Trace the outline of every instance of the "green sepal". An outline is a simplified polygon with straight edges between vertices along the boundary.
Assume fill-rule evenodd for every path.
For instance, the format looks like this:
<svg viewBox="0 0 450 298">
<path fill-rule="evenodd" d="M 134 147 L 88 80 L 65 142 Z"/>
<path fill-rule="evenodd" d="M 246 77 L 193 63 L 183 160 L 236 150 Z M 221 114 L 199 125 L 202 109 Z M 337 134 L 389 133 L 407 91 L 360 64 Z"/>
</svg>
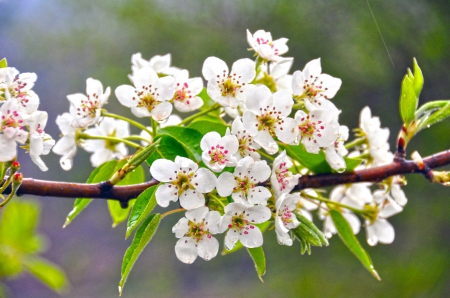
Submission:
<svg viewBox="0 0 450 298">
<path fill-rule="evenodd" d="M 311 245 L 315 246 L 322 247 L 323 245 L 328 246 L 328 240 L 324 234 L 316 227 L 314 223 L 304 216 L 300 214 L 296 213 L 296 218 L 299 220 L 300 224 L 297 228 L 291 230 L 292 232 L 299 241 L 301 245 L 301 254 L 308 252 L 309 256 L 311 253 Z"/>
<path fill-rule="evenodd" d="M 122 222 L 126 220 L 133 204 L 134 204 L 134 200 L 129 201 L 127 209 L 122 207 L 119 201 L 115 200 L 108 200 L 107 202 L 109 211 L 113 222 L 112 227 L 115 227 Z M 145 180 L 145 174 L 142 166 L 138 166 L 132 171 L 127 173 L 116 185 L 121 186 L 137 184 L 143 183 Z M 111 175 L 116 172 L 127 164 L 127 160 L 123 159 L 117 163 L 116 167 Z"/>
<path fill-rule="evenodd" d="M 243 248 L 244 247 L 240 241 L 238 240 L 235 245 L 231 250 L 228 250 L 224 248 L 222 252 L 220 253 L 223 255 L 227 255 L 235 252 Z M 271 221 L 267 221 L 259 224 L 255 224 L 261 231 L 263 233 L 268 229 L 272 222 Z"/>
<path fill-rule="evenodd" d="M 4 59 L 0 60 L 0 68 L 4 68 L 8 67 L 7 61 L 6 58 L 2 58 Z"/>
<path fill-rule="evenodd" d="M 171 137 L 178 141 L 182 145 L 188 156 L 191 159 L 198 162 L 202 160 L 201 159 L 202 151 L 200 147 L 200 142 L 203 136 L 202 134 L 195 130 L 190 128 L 183 127 L 171 126 L 158 130 L 158 136 L 166 135 Z M 159 150 L 165 150 L 160 143 Z"/>
<path fill-rule="evenodd" d="M 266 270 L 266 260 L 264 252 L 262 246 L 254 248 L 247 248 L 247 250 L 251 257 L 254 263 L 256 271 L 261 282 L 263 282 L 262 276 L 265 274 Z"/>
<path fill-rule="evenodd" d="M 121 270 L 121 278 L 118 287 L 119 291 L 119 295 L 121 295 L 125 284 L 129 274 L 134 264 L 141 253 L 146 246 L 150 241 L 155 233 L 159 225 L 161 218 L 161 214 L 152 214 L 147 218 L 139 228 L 135 234 L 134 238 L 130 246 L 126 251 L 123 260 Z"/>
<path fill-rule="evenodd" d="M 139 195 L 134 204 L 130 215 L 128 219 L 127 225 L 126 234 L 125 238 L 127 239 L 135 229 L 137 227 L 141 224 L 144 220 L 153 210 L 157 203 L 156 200 L 155 194 L 158 186 L 157 185 L 148 188 Z"/>
<path fill-rule="evenodd" d="M 30 258 L 24 258 L 24 266 L 26 270 L 51 289 L 61 294 L 67 291 L 69 286 L 67 278 L 64 272 L 60 267 L 53 263 L 45 259 L 37 257 Z"/>
<path fill-rule="evenodd" d="M 381 280 L 381 279 L 374 267 L 370 257 L 366 251 L 364 250 L 356 237 L 353 233 L 353 231 L 350 225 L 342 214 L 338 210 L 330 209 L 330 215 L 336 228 L 337 232 L 341 239 L 344 243 L 349 249 L 359 260 L 363 265 L 377 280 Z"/>
<path fill-rule="evenodd" d="M 93 171 L 85 183 L 97 183 L 101 182 L 106 181 L 114 174 L 116 166 L 118 162 L 117 160 L 111 160 L 101 165 L 95 169 Z M 78 216 L 80 212 L 84 210 L 88 206 L 92 199 L 88 198 L 77 198 L 74 203 L 73 209 L 68 215 L 64 224 L 63 227 L 64 228 L 72 222 L 74 218 Z"/>
</svg>

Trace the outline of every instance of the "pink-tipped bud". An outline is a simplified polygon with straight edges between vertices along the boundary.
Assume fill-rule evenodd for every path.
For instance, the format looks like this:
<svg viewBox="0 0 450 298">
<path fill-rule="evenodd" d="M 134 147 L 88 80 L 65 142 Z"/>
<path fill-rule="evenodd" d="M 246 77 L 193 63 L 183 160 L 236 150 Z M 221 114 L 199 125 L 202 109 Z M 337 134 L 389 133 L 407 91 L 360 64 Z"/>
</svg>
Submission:
<svg viewBox="0 0 450 298">
<path fill-rule="evenodd" d="M 13 161 L 15 162 L 12 162 L 11 166 L 11 170 L 13 170 L 15 172 L 19 170 L 21 166 L 19 162 L 17 161 Z"/>
<path fill-rule="evenodd" d="M 21 184 L 23 180 L 23 176 L 22 173 L 15 173 L 13 176 L 13 184 Z"/>
</svg>

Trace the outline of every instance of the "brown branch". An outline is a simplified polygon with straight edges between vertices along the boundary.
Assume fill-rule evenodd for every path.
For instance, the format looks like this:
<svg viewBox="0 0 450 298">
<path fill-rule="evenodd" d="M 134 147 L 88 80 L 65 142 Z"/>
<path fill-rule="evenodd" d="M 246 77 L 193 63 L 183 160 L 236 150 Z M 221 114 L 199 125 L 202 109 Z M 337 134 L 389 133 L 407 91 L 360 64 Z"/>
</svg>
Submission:
<svg viewBox="0 0 450 298">
<path fill-rule="evenodd" d="M 375 168 L 359 170 L 351 173 L 344 173 L 313 175 L 300 177 L 298 184 L 294 190 L 298 190 L 308 188 L 316 188 L 349 183 L 364 182 L 376 182 L 381 181 L 391 176 L 416 173 L 420 173 L 431 179 L 430 173 L 431 169 L 450 164 L 450 149 L 425 158 L 423 158 L 423 163 L 418 164 L 412 160 L 395 161 L 391 164 Z M 153 179 L 145 183 L 126 186 L 113 186 L 107 182 L 92 184 L 48 181 L 26 178 L 18 190 L 16 195 L 33 195 L 53 197 L 79 198 L 108 199 L 117 200 L 125 205 L 131 199 L 135 198 L 143 191 L 150 186 L 157 185 L 159 182 Z M 9 193 L 9 187 L 4 193 Z"/>
</svg>

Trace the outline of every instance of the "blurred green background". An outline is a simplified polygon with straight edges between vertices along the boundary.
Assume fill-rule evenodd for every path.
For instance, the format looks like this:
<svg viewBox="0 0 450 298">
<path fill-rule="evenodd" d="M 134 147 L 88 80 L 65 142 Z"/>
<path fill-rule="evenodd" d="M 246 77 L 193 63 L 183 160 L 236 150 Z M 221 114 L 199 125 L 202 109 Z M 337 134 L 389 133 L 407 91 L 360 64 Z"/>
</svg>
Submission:
<svg viewBox="0 0 450 298">
<path fill-rule="evenodd" d="M 287 37 L 290 51 L 284 56 L 296 58 L 291 72 L 303 68 L 308 61 L 321 56 L 323 72 L 342 79 L 343 85 L 333 102 L 343 111 L 339 122 L 353 128 L 358 125 L 359 111 L 366 105 L 370 106 L 373 114 L 381 117 L 382 125 L 391 128 L 391 146 L 401 124 L 398 111 L 399 86 L 406 69 L 416 56 L 424 74 L 425 84 L 420 102 L 450 98 L 449 68 L 450 62 L 450 2 L 446 0 L 398 0 L 370 1 L 372 10 L 392 58 L 391 62 L 366 1 L 319 0 L 315 1 L 282 0 L 242 1 L 111 0 L 107 1 L 31 0 L 0 0 L 0 57 L 7 57 L 9 65 L 23 72 L 37 72 L 38 80 L 34 89 L 41 98 L 40 110 L 49 111 L 49 122 L 45 130 L 58 140 L 59 130 L 53 122 L 57 115 L 68 111 L 69 105 L 65 95 L 84 91 L 87 77 L 97 78 L 114 90 L 119 85 L 129 83 L 130 59 L 133 53 L 140 52 L 147 60 L 154 55 L 172 53 L 172 64 L 190 71 L 191 76 L 201 76 L 201 67 L 207 56 L 217 56 L 230 64 L 240 58 L 253 56 L 247 51 L 246 28 L 253 32 L 261 28 L 271 32 L 274 39 Z M 200 259 L 190 266 L 177 261 L 174 251 L 176 240 L 170 230 L 179 218 L 175 215 L 164 220 L 155 237 L 138 260 L 127 282 L 123 297 L 426 297 L 450 297 L 450 191 L 442 186 L 429 184 L 423 177 L 413 176 L 404 190 L 410 200 L 404 212 L 390 219 L 396 230 L 396 240 L 391 246 L 379 245 L 368 250 L 383 281 L 377 282 L 358 262 L 336 237 L 332 238 L 328 248 L 314 248 L 311 256 L 300 255 L 298 242 L 292 248 L 277 245 L 274 233 L 267 233 L 264 246 L 267 258 L 267 271 L 262 284 L 258 279 L 251 260 L 244 251 L 225 257 L 219 256 L 207 263 Z M 124 241 L 125 225 L 112 229 L 105 201 L 93 202 L 66 230 L 61 227 L 73 203 L 71 199 L 39 198 L 42 208 L 41 232 L 47 235 L 50 247 L 43 256 L 65 268 L 72 286 L 66 297 L 116 297 L 122 257 L 131 240 Z M 72 171 L 64 172 L 58 164 L 59 156 L 51 155 L 43 157 L 50 169 L 43 174 L 24 154 L 20 156 L 25 177 L 84 182 L 92 169 L 86 153 L 78 151 Z M 424 156 L 450 148 L 449 120 L 421 133 L 409 146 L 409 153 L 416 149 Z M 11 297 L 59 297 L 27 275 L 6 282 Z M 108 110 L 130 116 L 129 110 L 120 106 L 112 94 Z M 363 231 L 358 237 L 365 243 Z"/>
</svg>

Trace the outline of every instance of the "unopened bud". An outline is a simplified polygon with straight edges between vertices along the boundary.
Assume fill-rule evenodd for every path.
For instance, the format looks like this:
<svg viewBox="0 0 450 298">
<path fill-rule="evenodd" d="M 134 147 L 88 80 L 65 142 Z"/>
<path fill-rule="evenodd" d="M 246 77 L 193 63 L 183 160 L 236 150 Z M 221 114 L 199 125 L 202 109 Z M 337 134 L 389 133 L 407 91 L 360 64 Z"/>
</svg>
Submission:
<svg viewBox="0 0 450 298">
<path fill-rule="evenodd" d="M 17 172 L 20 168 L 21 166 L 19 162 L 18 161 L 14 161 L 13 163 L 12 161 L 11 168 L 11 169 L 13 172 Z"/>
<path fill-rule="evenodd" d="M 22 173 L 15 173 L 13 176 L 12 184 L 13 183 L 15 185 L 19 185 L 21 184 L 23 180 L 23 176 Z"/>
<path fill-rule="evenodd" d="M 443 184 L 445 186 L 450 186 L 450 173 L 446 171 L 433 171 L 432 175 L 433 181 L 434 182 Z"/>
</svg>

